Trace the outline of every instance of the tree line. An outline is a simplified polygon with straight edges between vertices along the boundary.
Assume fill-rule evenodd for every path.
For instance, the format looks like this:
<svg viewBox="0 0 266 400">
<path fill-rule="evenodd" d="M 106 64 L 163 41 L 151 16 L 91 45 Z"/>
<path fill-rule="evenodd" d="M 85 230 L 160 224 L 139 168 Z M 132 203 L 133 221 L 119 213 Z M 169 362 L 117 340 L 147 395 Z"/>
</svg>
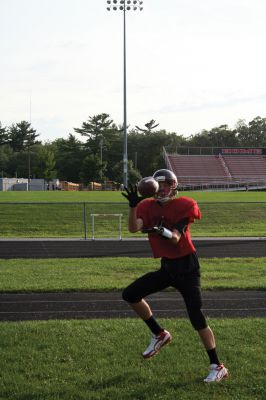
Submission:
<svg viewBox="0 0 266 400">
<path fill-rule="evenodd" d="M 73 128 L 75 133 L 69 133 L 67 138 L 58 138 L 52 141 L 43 142 L 39 140 L 39 135 L 30 122 L 24 121 L 5 127 L 0 123 L 0 173 L 2 177 L 15 177 L 42 178 L 49 180 L 56 178 L 66 181 L 87 184 L 92 181 L 101 182 L 108 180 L 123 182 L 123 144 L 124 136 L 123 127 L 114 123 L 109 114 L 103 113 L 88 118 L 79 128 Z M 208 147 L 266 147 L 266 119 L 258 116 L 248 123 L 244 120 L 239 120 L 233 129 L 229 129 L 228 125 L 222 125 L 209 130 L 203 130 L 196 134 L 186 137 L 175 132 L 169 132 L 158 128 L 159 124 L 154 120 L 149 121 L 142 127 L 136 126 L 132 129 L 128 129 L 128 174 L 130 182 L 134 182 L 142 176 L 149 176 L 157 169 L 165 167 L 163 156 L 163 147 L 167 148 L 169 152 L 183 151 L 187 148 Z M 75 134 L 79 135 L 84 139 L 78 138 Z"/>
</svg>

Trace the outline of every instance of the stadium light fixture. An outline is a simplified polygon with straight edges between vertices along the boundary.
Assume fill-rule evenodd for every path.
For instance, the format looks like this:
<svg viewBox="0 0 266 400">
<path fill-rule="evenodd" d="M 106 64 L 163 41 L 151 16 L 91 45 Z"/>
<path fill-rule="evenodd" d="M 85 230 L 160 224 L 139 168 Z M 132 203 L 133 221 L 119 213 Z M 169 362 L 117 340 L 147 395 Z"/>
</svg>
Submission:
<svg viewBox="0 0 266 400">
<path fill-rule="evenodd" d="M 123 102 L 124 117 L 123 126 L 124 135 L 123 144 L 123 183 L 127 188 L 128 182 L 128 164 L 127 141 L 127 91 L 126 68 L 126 12 L 131 11 L 143 11 L 143 1 L 137 0 L 107 0 L 107 11 L 122 11 L 123 13 L 123 63 L 124 79 Z"/>
</svg>

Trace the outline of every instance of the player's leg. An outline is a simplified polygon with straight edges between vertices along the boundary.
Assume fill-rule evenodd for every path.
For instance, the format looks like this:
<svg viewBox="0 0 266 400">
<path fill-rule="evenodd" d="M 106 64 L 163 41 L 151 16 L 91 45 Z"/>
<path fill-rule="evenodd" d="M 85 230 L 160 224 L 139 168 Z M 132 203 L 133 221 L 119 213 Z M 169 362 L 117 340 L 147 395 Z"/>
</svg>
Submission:
<svg viewBox="0 0 266 400">
<path fill-rule="evenodd" d="M 131 283 L 128 287 L 124 289 L 122 295 L 123 299 L 129 303 L 129 304 L 140 317 L 144 320 L 146 320 L 153 315 L 149 305 L 144 299 L 149 295 L 156 292 L 160 291 L 169 286 L 169 279 L 161 269 L 156 271 L 147 273 Z"/>
<path fill-rule="evenodd" d="M 127 301 L 132 308 L 143 320 L 152 332 L 152 338 L 150 344 L 143 354 L 143 358 L 149 358 L 158 353 L 161 347 L 172 340 L 172 335 L 161 326 L 154 317 L 151 308 L 144 298 L 153 293 L 160 291 L 169 286 L 169 279 L 167 275 L 165 275 L 163 271 L 159 270 L 157 271 L 148 273 L 138 279 L 128 286 L 123 292 L 122 296 L 125 301 Z"/>
<path fill-rule="evenodd" d="M 150 307 L 148 303 L 143 299 L 136 303 L 130 302 L 129 303 L 130 305 L 137 315 L 145 321 L 152 317 L 152 312 Z"/>
<path fill-rule="evenodd" d="M 192 325 L 199 335 L 208 355 L 210 363 L 210 373 L 204 381 L 209 382 L 219 381 L 228 376 L 228 371 L 220 361 L 217 354 L 216 345 L 214 335 L 211 329 L 208 325 L 205 317 L 201 309 L 202 305 L 202 298 L 200 284 L 200 279 L 198 273 L 192 273 L 187 277 L 185 278 L 183 286 L 180 291 L 184 299 L 189 317 Z"/>
</svg>

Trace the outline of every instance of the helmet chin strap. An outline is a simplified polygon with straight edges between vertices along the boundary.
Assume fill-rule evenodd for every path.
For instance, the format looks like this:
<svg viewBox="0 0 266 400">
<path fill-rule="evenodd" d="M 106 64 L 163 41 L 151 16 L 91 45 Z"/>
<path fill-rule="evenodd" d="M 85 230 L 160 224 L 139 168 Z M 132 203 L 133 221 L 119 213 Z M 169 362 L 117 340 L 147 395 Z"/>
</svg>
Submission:
<svg viewBox="0 0 266 400">
<path fill-rule="evenodd" d="M 173 193 L 169 194 L 166 196 L 162 197 L 158 197 L 156 196 L 157 203 L 158 201 L 160 204 L 164 204 L 168 202 L 174 198 L 178 192 L 176 189 Z"/>
</svg>

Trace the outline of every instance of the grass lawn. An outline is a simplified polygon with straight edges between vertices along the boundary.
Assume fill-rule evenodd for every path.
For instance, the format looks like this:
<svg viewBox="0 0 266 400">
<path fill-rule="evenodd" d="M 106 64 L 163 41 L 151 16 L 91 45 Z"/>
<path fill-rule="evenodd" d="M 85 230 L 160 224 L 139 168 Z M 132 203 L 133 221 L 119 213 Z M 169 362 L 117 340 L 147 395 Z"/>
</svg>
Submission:
<svg viewBox="0 0 266 400">
<path fill-rule="evenodd" d="M 0 364 L 0 399 L 11 400 L 160 400 L 192 399 L 203 400 L 266 400 L 265 353 L 265 345 L 266 319 L 211 319 L 210 324 L 215 332 L 221 358 L 230 371 L 230 378 L 218 384 L 206 384 L 202 382 L 208 372 L 208 359 L 196 334 L 186 319 L 165 319 L 160 321 L 173 335 L 173 342 L 161 350 L 160 354 L 148 361 L 142 359 L 141 354 L 149 342 L 149 331 L 139 319 L 31 322 L 15 323 L 1 323 L 0 340 L 1 351 Z"/>
<path fill-rule="evenodd" d="M 10 191 L 6 192 L 0 192 L 0 202 L 89 202 L 126 202 L 120 191 L 97 191 L 93 192 L 89 191 L 79 191 L 75 192 L 61 191 L 47 191 L 39 192 Z M 192 198 L 199 202 L 266 202 L 266 192 L 215 192 L 193 191 L 187 192 L 179 192 L 179 196 L 187 196 Z"/>
<path fill-rule="evenodd" d="M 116 258 L 95 258 L 67 259 L 9 259 L 11 260 L 0 259 L 0 292 L 19 292 L 34 292 L 43 291 L 47 292 L 60 291 L 119 291 L 126 286 L 133 280 L 145 273 L 159 268 L 160 264 L 159 260 L 155 260 L 150 258 L 131 258 L 120 257 Z M 214 258 L 214 259 L 201 259 L 202 288 L 210 290 L 217 289 L 266 289 L 266 258 Z"/>
<path fill-rule="evenodd" d="M 148 361 L 142 360 L 141 353 L 149 342 L 150 333 L 141 319 L 127 319 L 14 322 L 1 322 L 0 337 L 0 400 L 174 400 L 178 399 L 187 400 L 194 398 L 198 400 L 262 400 L 266 399 L 265 354 L 264 350 L 265 344 L 266 320 L 262 318 L 238 319 L 210 319 L 210 324 L 215 332 L 220 357 L 230 371 L 230 378 L 218 384 L 205 384 L 201 382 L 208 372 L 208 358 L 188 320 L 173 318 L 160 320 L 163 326 L 170 330 L 174 338 L 173 343 L 162 350 L 160 354 Z M 100 259 L 26 259 L 0 260 L 0 291 L 27 291 L 120 290 L 134 278 L 147 271 L 158 267 L 158 261 L 146 258 L 104 258 Z M 265 265 L 266 258 L 227 259 L 202 259 L 202 282 L 205 289 L 229 288 L 240 289 L 266 289 Z"/>
<path fill-rule="evenodd" d="M 133 234 L 129 233 L 127 228 L 128 212 L 128 204 L 119 192 L 0 192 L 0 214 L 1 224 L 0 237 L 5 238 L 91 238 L 94 225 L 94 238 L 120 238 L 119 218 L 116 214 L 121 214 L 121 230 L 122 238 L 135 237 L 140 237 L 141 233 Z M 266 237 L 266 192 L 236 192 L 232 193 L 222 192 L 182 192 L 181 195 L 187 195 L 198 200 L 202 215 L 202 219 L 193 224 L 191 229 L 193 236 L 201 237 L 205 236 L 214 237 L 247 236 Z M 92 214 L 104 214 L 96 217 L 93 225 Z"/>
</svg>

